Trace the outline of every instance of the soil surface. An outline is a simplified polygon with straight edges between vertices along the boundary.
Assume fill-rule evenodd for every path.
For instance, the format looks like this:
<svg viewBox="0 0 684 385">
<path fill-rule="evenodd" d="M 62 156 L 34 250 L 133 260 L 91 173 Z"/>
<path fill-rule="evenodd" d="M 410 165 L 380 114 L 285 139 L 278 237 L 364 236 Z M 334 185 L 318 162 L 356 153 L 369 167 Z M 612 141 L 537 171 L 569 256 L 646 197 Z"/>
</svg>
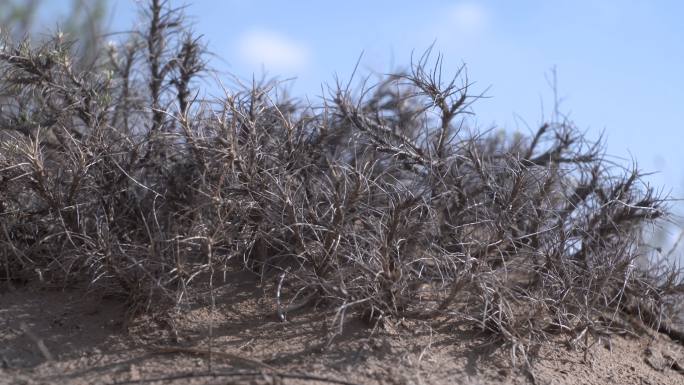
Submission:
<svg viewBox="0 0 684 385">
<path fill-rule="evenodd" d="M 521 356 L 512 357 L 511 348 L 498 346 L 479 333 L 450 323 L 404 321 L 372 326 L 352 315 L 346 315 L 343 327 L 339 326 L 340 315 L 309 307 L 289 314 L 286 323 L 276 317 L 273 289 L 257 289 L 252 276 L 236 273 L 226 277 L 226 283 L 214 289 L 215 308 L 213 312 L 209 300 L 175 311 L 128 318 L 124 301 L 95 292 L 86 293 L 82 290 L 28 286 L 0 292 L 0 384 L 375 384 L 684 384 L 684 347 L 657 333 L 646 337 L 614 336 L 595 343 L 585 352 L 562 339 L 538 346 L 538 358 L 523 366 Z"/>
</svg>

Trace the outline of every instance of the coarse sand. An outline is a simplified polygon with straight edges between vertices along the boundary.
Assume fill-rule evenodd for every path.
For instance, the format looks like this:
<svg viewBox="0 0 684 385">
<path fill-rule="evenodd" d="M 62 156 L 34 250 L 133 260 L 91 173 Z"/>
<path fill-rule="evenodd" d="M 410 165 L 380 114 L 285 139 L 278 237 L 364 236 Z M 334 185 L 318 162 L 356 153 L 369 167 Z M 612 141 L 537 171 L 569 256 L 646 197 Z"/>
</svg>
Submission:
<svg viewBox="0 0 684 385">
<path fill-rule="evenodd" d="M 645 337 L 615 336 L 594 342 L 587 351 L 570 346 L 565 336 L 534 347 L 536 353 L 527 366 L 518 354 L 513 365 L 512 348 L 499 346 L 480 333 L 452 323 L 407 321 L 387 322 L 374 328 L 353 315 L 347 315 L 341 329 L 334 313 L 311 308 L 289 314 L 286 323 L 276 317 L 274 298 L 270 287 L 256 285 L 252 276 L 234 274 L 214 290 L 215 306 L 213 312 L 208 300 L 170 312 L 149 312 L 144 316 L 127 317 L 125 302 L 97 291 L 28 286 L 0 291 L 0 384 L 328 384 L 333 383 L 380 384 L 684 384 L 684 346 L 656 333 Z"/>
</svg>

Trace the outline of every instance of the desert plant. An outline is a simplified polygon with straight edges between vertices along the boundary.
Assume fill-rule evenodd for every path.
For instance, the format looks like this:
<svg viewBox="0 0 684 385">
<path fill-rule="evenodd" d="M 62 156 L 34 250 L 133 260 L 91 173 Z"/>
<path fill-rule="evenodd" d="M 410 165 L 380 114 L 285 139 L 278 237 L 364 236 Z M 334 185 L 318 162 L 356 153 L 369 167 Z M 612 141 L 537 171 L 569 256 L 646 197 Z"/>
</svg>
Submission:
<svg viewBox="0 0 684 385">
<path fill-rule="evenodd" d="M 279 317 L 285 319 L 297 300 L 337 309 L 339 323 L 347 313 L 362 314 L 373 323 L 399 317 L 458 320 L 492 334 L 520 353 L 554 333 L 568 334 L 570 342 L 581 344 L 582 337 L 652 326 L 665 331 L 670 308 L 684 291 L 681 274 L 638 264 L 642 227 L 666 216 L 665 199 L 644 183 L 636 166 L 628 171 L 606 161 L 601 144 L 588 141 L 572 122 L 557 114 L 531 135 L 480 132 L 466 120 L 479 96 L 472 93 L 465 68 L 459 68 L 451 79 L 442 78 L 442 59 L 428 51 L 413 62 L 408 70 L 387 76 L 376 85 L 355 91 L 338 83 L 317 106 L 277 97 L 277 82 L 266 82 L 244 89 L 226 90 L 222 99 L 199 100 L 196 80 L 207 70 L 201 42 L 183 27 L 181 12 L 160 0 L 151 0 L 146 9 L 148 24 L 127 40 L 102 50 L 87 68 L 75 66 L 70 42 L 59 36 L 39 46 L 4 38 L 0 52 L 0 95 L 5 102 L 0 113 L 0 239 L 4 281 L 39 278 L 89 282 L 125 294 L 137 312 L 154 302 L 173 305 L 189 299 L 189 288 L 232 266 L 243 266 L 278 281 L 276 297 Z"/>
</svg>

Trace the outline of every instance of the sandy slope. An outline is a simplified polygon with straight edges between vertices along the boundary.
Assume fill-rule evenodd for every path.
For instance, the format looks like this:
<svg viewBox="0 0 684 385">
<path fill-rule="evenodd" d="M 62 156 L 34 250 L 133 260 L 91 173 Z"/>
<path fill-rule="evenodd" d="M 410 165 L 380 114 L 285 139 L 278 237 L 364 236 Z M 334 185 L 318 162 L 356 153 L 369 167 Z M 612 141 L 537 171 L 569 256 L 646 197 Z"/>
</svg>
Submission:
<svg viewBox="0 0 684 385">
<path fill-rule="evenodd" d="M 331 315 L 315 311 L 291 315 L 288 323 L 279 322 L 274 315 L 272 298 L 255 288 L 249 277 L 235 275 L 216 292 L 217 308 L 212 317 L 208 306 L 200 304 L 177 313 L 138 317 L 123 330 L 125 305 L 121 302 L 92 293 L 84 296 L 81 291 L 38 288 L 24 288 L 0 294 L 0 384 L 113 384 L 117 383 L 180 384 L 324 384 L 330 381 L 311 381 L 311 375 L 331 380 L 363 384 L 530 384 L 684 384 L 684 375 L 673 362 L 684 363 L 684 347 L 660 335 L 641 339 L 617 337 L 593 345 L 588 354 L 568 348 L 561 340 L 539 347 L 539 358 L 533 361 L 531 371 L 511 365 L 510 349 L 500 349 L 480 336 L 455 325 L 402 322 L 371 330 L 362 322 L 350 316 L 341 332 L 331 328 Z M 210 366 L 216 376 L 204 376 Z M 288 378 L 271 375 L 277 372 Z M 333 329 L 337 335 L 331 339 Z"/>
</svg>

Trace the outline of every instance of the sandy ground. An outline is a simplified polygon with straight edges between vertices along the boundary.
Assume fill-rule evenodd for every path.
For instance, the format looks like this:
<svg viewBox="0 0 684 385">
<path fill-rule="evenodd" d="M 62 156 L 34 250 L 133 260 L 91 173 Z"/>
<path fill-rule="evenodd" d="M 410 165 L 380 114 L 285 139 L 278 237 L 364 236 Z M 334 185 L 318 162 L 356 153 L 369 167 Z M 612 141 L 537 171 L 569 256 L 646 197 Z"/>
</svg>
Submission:
<svg viewBox="0 0 684 385">
<path fill-rule="evenodd" d="M 511 364 L 511 349 L 502 349 L 476 333 L 452 324 L 400 322 L 373 329 L 359 319 L 349 315 L 341 331 L 332 321 L 335 315 L 311 309 L 290 315 L 287 322 L 280 322 L 275 315 L 273 297 L 254 287 L 254 278 L 238 274 L 228 277 L 228 283 L 215 290 L 216 309 L 201 303 L 180 311 L 137 317 L 127 324 L 124 302 L 95 293 L 88 294 L 72 289 L 26 287 L 0 293 L 0 384 L 326 384 L 333 383 L 380 384 L 684 384 L 684 347 L 661 335 L 639 338 L 614 337 L 593 345 L 586 354 L 569 347 L 561 340 L 542 345 L 530 368 Z"/>
</svg>

